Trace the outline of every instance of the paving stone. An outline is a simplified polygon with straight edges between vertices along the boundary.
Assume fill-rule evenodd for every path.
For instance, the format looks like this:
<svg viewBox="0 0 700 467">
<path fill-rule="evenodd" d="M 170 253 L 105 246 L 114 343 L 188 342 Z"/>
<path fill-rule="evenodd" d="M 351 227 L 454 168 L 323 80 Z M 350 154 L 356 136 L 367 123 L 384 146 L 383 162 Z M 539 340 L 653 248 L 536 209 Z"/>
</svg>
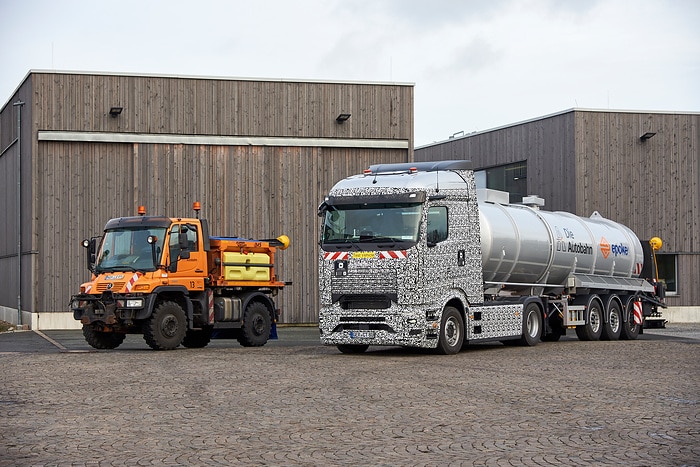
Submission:
<svg viewBox="0 0 700 467">
<path fill-rule="evenodd" d="M 280 340 L 259 348 L 243 348 L 234 341 L 218 341 L 203 349 L 179 349 L 167 352 L 152 351 L 136 336 L 129 336 L 123 348 L 106 351 L 88 351 L 75 333 L 46 332 L 67 350 L 32 344 L 30 333 L 23 337 L 0 335 L 0 465 L 74 465 L 95 466 L 124 465 L 427 465 L 532 466 L 555 465 L 700 465 L 700 340 L 645 334 L 635 341 L 583 342 L 568 338 L 527 348 L 488 344 L 473 346 L 453 356 L 438 356 L 422 351 L 373 347 L 363 355 L 345 355 L 317 344 L 317 329 L 280 329 Z M 8 339 L 21 349 L 7 350 Z"/>
</svg>

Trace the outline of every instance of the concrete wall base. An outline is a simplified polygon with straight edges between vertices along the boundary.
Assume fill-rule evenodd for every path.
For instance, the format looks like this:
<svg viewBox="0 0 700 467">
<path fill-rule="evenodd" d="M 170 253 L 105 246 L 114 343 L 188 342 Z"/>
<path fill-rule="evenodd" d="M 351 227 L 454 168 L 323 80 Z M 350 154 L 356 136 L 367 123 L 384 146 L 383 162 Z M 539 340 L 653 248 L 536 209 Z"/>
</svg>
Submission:
<svg viewBox="0 0 700 467">
<path fill-rule="evenodd" d="M 686 306 L 684 307 L 671 307 L 661 310 L 663 317 L 670 323 L 700 323 L 700 306 Z"/>
<path fill-rule="evenodd" d="M 74 319 L 72 312 L 46 312 L 42 313 L 31 313 L 31 330 L 55 330 L 82 329 L 82 324 L 78 321 Z"/>
</svg>

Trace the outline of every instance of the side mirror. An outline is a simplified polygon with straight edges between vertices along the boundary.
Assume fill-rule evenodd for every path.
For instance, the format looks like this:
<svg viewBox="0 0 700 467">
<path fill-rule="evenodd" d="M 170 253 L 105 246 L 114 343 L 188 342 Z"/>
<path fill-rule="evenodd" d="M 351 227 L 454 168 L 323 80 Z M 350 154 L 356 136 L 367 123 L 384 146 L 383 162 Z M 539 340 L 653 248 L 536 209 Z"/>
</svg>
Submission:
<svg viewBox="0 0 700 467">
<path fill-rule="evenodd" d="M 157 267 L 156 262 L 157 258 L 156 251 L 156 245 L 158 240 L 157 236 L 151 235 L 150 234 L 147 238 L 147 243 L 150 244 L 151 248 L 152 258 L 152 262 L 154 267 Z"/>
<path fill-rule="evenodd" d="M 96 259 L 96 238 L 89 239 L 85 239 L 80 243 L 86 250 L 87 269 L 92 272 L 94 272 L 95 263 Z"/>
</svg>

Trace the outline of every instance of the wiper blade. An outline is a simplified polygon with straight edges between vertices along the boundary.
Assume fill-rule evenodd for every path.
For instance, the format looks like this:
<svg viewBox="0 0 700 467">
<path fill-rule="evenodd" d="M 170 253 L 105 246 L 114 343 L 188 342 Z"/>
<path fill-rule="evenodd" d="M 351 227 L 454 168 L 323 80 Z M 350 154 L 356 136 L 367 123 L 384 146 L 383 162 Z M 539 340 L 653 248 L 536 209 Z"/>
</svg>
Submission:
<svg viewBox="0 0 700 467">
<path fill-rule="evenodd" d="M 135 272 L 139 271 L 135 268 L 131 266 L 125 265 L 121 265 L 117 266 L 114 266 L 109 268 L 105 271 L 102 272 L 121 271 L 130 271 Z"/>
<path fill-rule="evenodd" d="M 360 243 L 370 243 L 389 242 L 393 244 L 394 244 L 398 241 L 394 238 L 390 237 L 370 237 L 368 238 L 362 239 L 361 238 Z"/>
</svg>

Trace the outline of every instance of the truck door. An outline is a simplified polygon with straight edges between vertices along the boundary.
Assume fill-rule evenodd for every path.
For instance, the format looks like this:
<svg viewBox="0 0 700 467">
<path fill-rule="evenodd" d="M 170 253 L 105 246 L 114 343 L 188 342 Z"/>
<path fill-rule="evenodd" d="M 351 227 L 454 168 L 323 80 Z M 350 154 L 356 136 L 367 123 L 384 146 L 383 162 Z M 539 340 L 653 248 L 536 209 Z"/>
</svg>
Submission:
<svg viewBox="0 0 700 467">
<path fill-rule="evenodd" d="M 449 211 L 447 206 L 439 205 L 441 206 L 429 206 L 427 214 L 427 228 L 426 232 L 427 250 L 425 257 L 424 269 L 425 273 L 425 284 L 431 291 L 433 298 L 437 298 L 436 294 L 444 293 L 446 289 L 451 288 L 451 271 L 456 253 L 454 252 L 453 243 L 448 240 L 450 235 L 448 219 Z"/>
<path fill-rule="evenodd" d="M 206 273 L 206 253 L 200 246 L 200 231 L 196 224 L 183 223 L 181 224 L 173 224 L 170 231 L 168 246 L 171 267 L 174 263 L 178 263 L 174 272 L 171 268 L 170 278 L 177 277 L 195 277 L 199 279 L 203 278 Z M 185 284 L 191 289 L 197 286 L 189 284 Z"/>
</svg>

